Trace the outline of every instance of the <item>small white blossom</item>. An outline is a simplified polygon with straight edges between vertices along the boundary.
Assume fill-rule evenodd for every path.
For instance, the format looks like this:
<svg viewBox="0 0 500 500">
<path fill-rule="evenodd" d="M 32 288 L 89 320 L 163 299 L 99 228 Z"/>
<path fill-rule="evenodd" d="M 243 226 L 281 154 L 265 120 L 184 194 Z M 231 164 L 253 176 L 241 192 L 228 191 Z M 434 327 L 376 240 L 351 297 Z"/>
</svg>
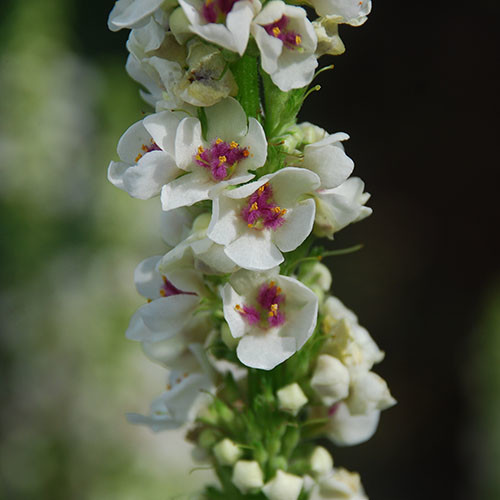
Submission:
<svg viewBox="0 0 500 500">
<path fill-rule="evenodd" d="M 250 25 L 256 13 L 262 8 L 259 0 L 234 0 L 230 1 L 214 0 L 178 0 L 190 24 L 191 31 L 206 40 L 241 55 L 245 52 L 250 34 Z"/>
<path fill-rule="evenodd" d="M 244 494 L 260 489 L 264 485 L 263 478 L 263 474 L 257 461 L 239 460 L 235 465 L 233 470 L 232 481 L 235 486 Z"/>
<path fill-rule="evenodd" d="M 303 484 L 303 478 L 280 470 L 278 470 L 272 480 L 268 481 L 262 489 L 262 491 L 269 500 L 297 500 L 300 494 Z"/>
<path fill-rule="evenodd" d="M 110 13 L 108 20 L 108 28 L 112 31 L 117 31 L 123 28 L 134 28 L 139 27 L 145 24 L 150 16 L 157 11 L 164 2 L 164 0 L 118 0 Z"/>
<path fill-rule="evenodd" d="M 293 415 L 297 415 L 301 408 L 306 404 L 308 400 L 301 388 L 297 383 L 292 383 L 282 388 L 277 391 L 278 403 L 279 409 L 285 412 L 289 413 Z"/>
<path fill-rule="evenodd" d="M 143 342 L 156 342 L 168 339 L 178 334 L 184 329 L 190 327 L 190 321 L 194 320 L 193 314 L 205 292 L 201 275 L 192 269 L 176 269 L 164 275 L 155 270 L 160 257 L 156 256 L 147 259 L 140 263 L 136 269 L 134 277 L 138 292 L 150 301 L 140 307 L 132 317 L 126 333 L 127 338 Z"/>
<path fill-rule="evenodd" d="M 360 221 L 369 216 L 372 212 L 372 208 L 364 206 L 370 197 L 370 193 L 364 192 L 364 182 L 356 176 L 348 179 L 339 186 L 332 189 L 318 190 L 315 194 L 316 210 L 316 214 L 314 231 L 316 235 L 332 239 L 334 234 L 348 225 L 352 223 Z"/>
<path fill-rule="evenodd" d="M 340 55 L 345 51 L 345 47 L 338 33 L 338 25 L 342 20 L 341 16 L 329 15 L 317 19 L 312 23 L 318 40 L 316 51 L 316 56 L 319 57 L 326 54 L 333 55 Z"/>
<path fill-rule="evenodd" d="M 119 140 L 117 151 L 121 161 L 117 162 L 112 161 L 108 168 L 108 179 L 117 187 L 127 192 L 133 197 L 141 199 L 148 199 L 158 195 L 163 186 L 181 174 L 182 170 L 177 167 L 173 156 L 174 148 L 173 136 L 164 128 L 162 129 L 157 125 L 168 112 L 163 112 L 155 115 L 150 115 L 143 120 L 132 125 Z M 183 116 L 183 113 L 170 113 L 171 118 L 170 123 L 178 123 Z"/>
<path fill-rule="evenodd" d="M 321 446 L 317 446 L 313 451 L 310 460 L 310 464 L 311 472 L 316 476 L 322 476 L 332 471 L 333 465 L 333 459 L 330 453 L 325 448 Z"/>
<path fill-rule="evenodd" d="M 392 397 L 385 381 L 379 376 L 373 372 L 367 371 L 356 375 L 351 383 L 351 389 L 349 397 L 346 403 L 352 415 L 368 414 L 376 410 L 384 410 L 396 404 L 396 400 Z"/>
<path fill-rule="evenodd" d="M 318 65 L 315 53 L 317 42 L 316 34 L 312 25 L 307 18 L 304 8 L 288 5 L 280 0 L 269 1 L 255 18 L 252 24 L 251 30 L 261 54 L 261 62 L 263 70 L 270 75 L 273 82 L 284 92 L 306 86 L 312 81 L 315 69 Z"/>
<path fill-rule="evenodd" d="M 213 215 L 208 232 L 208 237 L 217 243 L 225 246 L 225 254 L 240 267 L 257 271 L 271 269 L 285 260 L 281 253 L 294 250 L 307 238 L 313 227 L 315 212 L 315 202 L 311 199 L 304 199 L 305 195 L 314 191 L 319 185 L 319 178 L 313 173 L 302 169 L 290 167 L 281 170 L 276 173 L 263 177 L 256 181 L 232 190 L 226 190 L 213 202 Z"/>
<path fill-rule="evenodd" d="M 311 386 L 319 396 L 323 404 L 330 406 L 339 401 L 347 397 L 349 393 L 349 381 L 350 379 L 348 369 L 343 365 L 341 361 L 334 357 L 322 353 L 318 358 L 311 382 Z"/>
<path fill-rule="evenodd" d="M 318 299 L 310 289 L 295 279 L 277 274 L 279 270 L 275 269 L 267 273 L 259 273 L 241 270 L 234 274 L 222 290 L 224 316 L 234 337 L 240 339 L 236 351 L 239 359 L 245 366 L 269 370 L 287 359 L 303 346 L 313 333 L 317 322 Z"/>
<path fill-rule="evenodd" d="M 367 19 L 368 14 L 371 12 L 372 4 L 371 0 L 310 0 L 317 13 L 321 16 L 331 15 L 340 17 L 340 22 L 356 26 L 363 24 Z"/>
<path fill-rule="evenodd" d="M 223 187 L 247 182 L 255 176 L 247 171 L 257 169 L 265 163 L 267 155 L 267 142 L 263 128 L 255 118 L 248 118 L 241 105 L 234 98 L 228 98 L 205 110 L 207 121 L 206 141 L 203 137 L 201 123 L 197 118 L 191 117 L 184 118 L 178 125 L 175 137 L 175 160 L 178 167 L 187 173 L 163 187 L 161 198 L 163 210 L 169 210 L 182 206 L 189 206 L 199 201 L 213 198 Z"/>
<path fill-rule="evenodd" d="M 329 420 L 326 427 L 326 435 L 333 443 L 339 446 L 350 446 L 362 443 L 371 438 L 377 429 L 380 415 L 380 411 L 376 410 L 366 414 L 360 415 L 351 415 L 347 406 L 345 403 L 336 403 L 329 411 Z"/>
<path fill-rule="evenodd" d="M 242 451 L 234 442 L 227 438 L 225 438 L 213 447 L 213 451 L 214 455 L 218 462 L 222 465 L 231 466 L 235 464 L 242 455 Z"/>
<path fill-rule="evenodd" d="M 350 472 L 342 468 L 335 468 L 327 475 L 321 477 L 318 481 L 317 487 L 313 491 L 309 500 L 368 500 L 364 492 L 360 479 L 359 474 Z"/>
<path fill-rule="evenodd" d="M 336 297 L 330 297 L 325 301 L 324 308 L 323 330 L 329 335 L 329 339 L 325 342 L 323 350 L 324 354 L 329 354 L 339 359 L 348 369 L 351 376 L 353 376 L 357 373 L 370 370 L 374 364 L 380 362 L 384 357 L 384 352 L 380 350 L 366 329 L 359 325 L 356 315 L 351 311 Z"/>
</svg>

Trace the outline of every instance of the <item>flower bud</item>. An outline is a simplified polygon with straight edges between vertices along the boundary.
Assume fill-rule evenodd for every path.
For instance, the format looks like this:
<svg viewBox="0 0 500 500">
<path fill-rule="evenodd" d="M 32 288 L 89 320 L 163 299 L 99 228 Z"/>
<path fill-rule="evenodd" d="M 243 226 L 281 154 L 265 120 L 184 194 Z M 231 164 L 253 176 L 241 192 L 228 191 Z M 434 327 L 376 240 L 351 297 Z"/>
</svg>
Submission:
<svg viewBox="0 0 500 500">
<path fill-rule="evenodd" d="M 211 214 L 207 212 L 208 213 L 203 213 L 196 217 L 196 218 L 193 222 L 192 229 L 192 233 L 203 232 L 208 228 L 211 218 Z"/>
<path fill-rule="evenodd" d="M 292 474 L 287 473 L 279 469 L 274 477 L 274 478 L 267 483 L 262 489 L 263 492 L 269 500 L 297 500 L 301 491 L 303 483 L 303 478 Z"/>
<path fill-rule="evenodd" d="M 324 475 L 328 473 L 332 470 L 333 466 L 333 460 L 329 452 L 323 447 L 317 446 L 314 450 L 311 456 L 310 460 L 310 464 L 312 473 L 316 476 L 320 476 Z"/>
<path fill-rule="evenodd" d="M 210 448 L 215 444 L 217 440 L 217 436 L 215 432 L 213 430 L 209 429 L 204 429 L 200 434 L 200 435 L 198 439 L 198 444 L 203 448 Z"/>
<path fill-rule="evenodd" d="M 189 22 L 183 11 L 181 7 L 177 7 L 171 14 L 169 18 L 169 25 L 170 29 L 174 36 L 176 40 L 179 44 L 184 45 L 193 35 L 189 28 Z"/>
<path fill-rule="evenodd" d="M 234 442 L 227 438 L 225 438 L 214 446 L 213 451 L 216 458 L 219 463 L 223 465 L 231 466 L 235 464 L 242 454 L 241 450 Z"/>
<path fill-rule="evenodd" d="M 339 401 L 347 397 L 349 392 L 349 373 L 347 368 L 336 358 L 327 354 L 323 354 L 318 357 L 316 367 L 311 382 L 311 386 L 319 396 L 324 405 L 330 406 Z"/>
<path fill-rule="evenodd" d="M 366 372 L 357 376 L 353 381 L 350 395 L 347 404 L 352 415 L 366 414 L 378 410 L 384 410 L 394 405 L 397 401 L 391 395 L 386 382 L 379 376 L 373 372 Z"/>
<path fill-rule="evenodd" d="M 300 387 L 297 383 L 293 383 L 277 391 L 279 409 L 285 412 L 290 413 L 293 415 L 296 415 L 302 407 L 306 404 L 308 400 Z"/>
<path fill-rule="evenodd" d="M 263 474 L 258 463 L 256 461 L 240 460 L 235 464 L 233 471 L 232 480 L 233 483 L 243 494 L 260 489 L 263 485 Z"/>
</svg>

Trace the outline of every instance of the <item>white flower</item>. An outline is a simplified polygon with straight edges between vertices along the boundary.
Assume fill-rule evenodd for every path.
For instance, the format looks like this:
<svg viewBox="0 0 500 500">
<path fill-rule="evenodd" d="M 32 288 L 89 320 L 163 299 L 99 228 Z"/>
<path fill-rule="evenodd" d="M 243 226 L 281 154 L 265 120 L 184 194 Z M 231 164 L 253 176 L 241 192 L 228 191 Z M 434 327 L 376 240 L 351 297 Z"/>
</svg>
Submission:
<svg viewBox="0 0 500 500">
<path fill-rule="evenodd" d="M 178 0 L 191 25 L 191 31 L 206 40 L 241 55 L 245 52 L 249 37 L 251 21 L 261 7 L 259 0 L 231 0 L 227 1 L 219 0 Z"/>
<path fill-rule="evenodd" d="M 276 173 L 263 177 L 256 181 L 232 190 L 225 190 L 213 203 L 213 215 L 208 232 L 208 237 L 217 243 L 225 246 L 225 254 L 240 267 L 257 271 L 270 269 L 280 264 L 284 259 L 281 253 L 294 250 L 307 238 L 313 227 L 315 212 L 315 202 L 311 199 L 303 199 L 304 195 L 314 191 L 319 185 L 319 178 L 311 172 L 297 168 L 285 168 Z"/>
<path fill-rule="evenodd" d="M 211 397 L 207 392 L 213 390 L 213 385 L 210 378 L 204 373 L 194 373 L 190 374 L 173 371 L 170 375 L 166 391 L 152 402 L 149 416 L 133 413 L 128 413 L 127 416 L 128 421 L 135 424 L 148 425 L 155 433 L 163 430 L 174 429 L 180 427 L 195 420 L 199 412 L 211 402 Z"/>
<path fill-rule="evenodd" d="M 213 451 L 214 455 L 219 463 L 223 465 L 230 466 L 234 465 L 241 456 L 242 455 L 242 451 L 234 442 L 227 438 L 225 438 L 213 447 Z"/>
<path fill-rule="evenodd" d="M 285 412 L 289 413 L 293 415 L 297 415 L 301 408 L 306 404 L 308 400 L 301 388 L 297 383 L 292 383 L 282 388 L 277 391 L 278 403 L 279 409 Z"/>
<path fill-rule="evenodd" d="M 360 479 L 359 474 L 350 472 L 342 468 L 335 468 L 327 475 L 319 477 L 317 486 L 310 497 L 310 500 L 368 500 L 364 492 Z"/>
<path fill-rule="evenodd" d="M 316 476 L 322 476 L 332 471 L 333 465 L 333 460 L 331 455 L 325 448 L 321 446 L 317 446 L 313 451 L 312 455 L 311 453 L 310 464 L 311 472 Z"/>
<path fill-rule="evenodd" d="M 371 10 L 372 6 L 371 0 L 310 0 L 317 13 L 321 16 L 333 15 L 341 18 L 340 22 L 356 26 L 363 24 Z"/>
<path fill-rule="evenodd" d="M 348 179 L 339 186 L 332 189 L 318 190 L 315 194 L 316 210 L 316 214 L 314 231 L 317 236 L 324 237 L 333 238 L 334 233 L 342 229 L 352 223 L 357 222 L 369 216 L 372 212 L 372 208 L 364 206 L 370 197 L 370 193 L 364 192 L 364 182 L 356 176 Z"/>
<path fill-rule="evenodd" d="M 353 170 L 354 164 L 352 160 L 345 154 L 342 142 L 350 138 L 348 135 L 342 132 L 332 134 L 328 134 L 320 140 L 304 146 L 304 157 L 301 166 L 314 172 L 321 178 L 321 189 L 327 189 L 334 188 L 340 185 L 349 177 Z"/>
<path fill-rule="evenodd" d="M 297 500 L 301 491 L 303 483 L 303 478 L 280 470 L 278 470 L 272 480 L 268 481 L 262 489 L 262 491 L 269 500 Z"/>
<path fill-rule="evenodd" d="M 108 28 L 112 31 L 117 31 L 123 28 L 135 28 L 145 24 L 150 16 L 158 9 L 159 9 L 164 0 L 118 0 L 110 13 L 108 20 Z"/>
<path fill-rule="evenodd" d="M 267 273 L 258 273 L 241 270 L 234 274 L 222 290 L 223 307 L 224 315 L 233 336 L 240 339 L 237 349 L 237 357 L 245 366 L 269 370 L 287 359 L 303 346 L 315 329 L 317 319 L 318 299 L 311 290 L 295 279 L 277 274 L 277 269 Z"/>
<path fill-rule="evenodd" d="M 255 18 L 251 27 L 251 31 L 260 50 L 262 69 L 270 75 L 273 82 L 284 92 L 308 85 L 313 79 L 314 71 L 318 64 L 315 54 L 317 39 L 313 26 L 307 18 L 306 11 L 299 7 L 287 5 L 280 0 L 272 0 L 266 4 L 262 10 Z"/>
<path fill-rule="evenodd" d="M 368 414 L 376 410 L 384 410 L 394 405 L 396 401 L 391 395 L 386 382 L 379 376 L 373 372 L 367 371 L 356 375 L 351 383 L 351 389 L 349 397 L 346 403 L 352 415 Z"/>
<path fill-rule="evenodd" d="M 342 20 L 341 16 L 329 15 L 317 19 L 312 23 L 318 40 L 316 51 L 316 56 L 319 57 L 325 54 L 334 55 L 340 55 L 345 51 L 345 47 L 338 33 L 338 25 Z"/>
<path fill-rule="evenodd" d="M 126 333 L 127 338 L 143 342 L 156 342 L 168 339 L 178 334 L 185 328 L 189 328 L 195 310 L 199 305 L 204 292 L 202 277 L 193 269 L 178 269 L 163 275 L 155 270 L 160 257 L 156 256 L 147 259 L 140 263 L 136 269 L 134 277 L 138 292 L 150 301 L 146 304 L 140 307 L 132 317 Z"/>
<path fill-rule="evenodd" d="M 339 401 L 347 397 L 349 393 L 349 372 L 342 362 L 336 358 L 322 353 L 318 358 L 311 382 L 311 386 L 320 397 L 323 404 L 330 406 Z"/>
<path fill-rule="evenodd" d="M 347 406 L 345 403 L 337 403 L 328 411 L 329 419 L 325 431 L 326 436 L 335 444 L 339 446 L 349 446 L 362 443 L 370 439 L 376 431 L 379 421 L 380 411 L 376 410 L 366 414 L 360 415 L 351 415 Z"/>
<path fill-rule="evenodd" d="M 206 141 L 202 138 L 201 122 L 196 118 L 188 117 L 179 122 L 175 139 L 175 158 L 177 166 L 188 173 L 163 187 L 161 197 L 163 210 L 169 210 L 182 206 L 188 206 L 202 200 L 209 199 L 226 186 L 247 182 L 255 176 L 247 171 L 257 169 L 265 163 L 267 155 L 267 143 L 263 128 L 255 118 L 248 119 L 241 105 L 234 98 L 228 98 L 205 110 L 207 121 Z"/>
<path fill-rule="evenodd" d="M 241 493 L 245 494 L 252 491 L 260 489 L 264 485 L 263 480 L 263 474 L 257 461 L 239 460 L 235 465 L 233 470 L 232 481 L 235 486 L 239 489 Z"/>
<path fill-rule="evenodd" d="M 177 124 L 184 115 L 180 113 L 161 112 L 155 115 L 150 115 L 143 120 L 132 125 L 119 140 L 117 151 L 121 161 L 117 162 L 112 161 L 108 168 L 108 179 L 117 187 L 127 192 L 133 197 L 141 199 L 148 199 L 159 194 L 163 186 L 183 172 L 177 167 L 173 156 L 174 146 L 173 134 L 166 129 L 158 126 L 165 115 L 169 113 L 171 125 Z"/>
<path fill-rule="evenodd" d="M 330 297 L 325 301 L 324 308 L 323 330 L 330 336 L 323 346 L 323 353 L 331 355 L 339 359 L 348 369 L 351 376 L 357 373 L 370 370 L 374 364 L 380 362 L 384 357 L 384 353 L 378 347 L 366 329 L 359 325 L 358 320 L 355 314 L 344 306 L 340 300 L 335 297 Z"/>
</svg>

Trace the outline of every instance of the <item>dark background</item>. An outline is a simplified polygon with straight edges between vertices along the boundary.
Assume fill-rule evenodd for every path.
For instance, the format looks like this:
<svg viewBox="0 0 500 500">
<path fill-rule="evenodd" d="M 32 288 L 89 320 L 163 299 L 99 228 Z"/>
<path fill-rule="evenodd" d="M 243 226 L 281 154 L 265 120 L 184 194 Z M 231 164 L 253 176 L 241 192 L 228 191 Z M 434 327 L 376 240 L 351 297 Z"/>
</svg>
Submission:
<svg viewBox="0 0 500 500">
<path fill-rule="evenodd" d="M 345 131 L 352 137 L 345 148 L 356 164 L 355 173 L 365 181 L 374 213 L 370 218 L 341 232 L 333 243 L 336 248 L 364 242 L 363 251 L 330 261 L 334 279 L 333 292 L 355 311 L 387 356 L 375 370 L 386 379 L 399 405 L 383 413 L 379 430 L 369 442 L 351 449 L 333 449 L 336 465 L 359 471 L 371 500 L 497 500 L 500 496 L 495 470 L 500 470 L 499 449 L 493 449 L 495 421 L 490 421 L 500 395 L 490 387 L 498 387 L 499 365 L 497 325 L 487 319 L 498 307 L 498 164 L 498 21 L 500 13 L 499 2 L 396 2 L 377 0 L 367 23 L 359 28 L 341 26 L 341 35 L 347 49 L 345 55 L 320 61 L 325 65 L 333 62 L 336 68 L 319 76 L 322 90 L 309 96 L 300 119 L 311 121 L 332 132 Z M 64 27 L 70 35 L 71 48 L 86 59 L 99 64 L 125 64 L 127 32 L 108 33 L 105 22 L 113 2 L 98 0 L 73 0 L 70 11 L 71 25 Z M 14 0 L 3 2 L 0 13 L 6 16 Z M 113 147 L 107 156 L 114 157 Z"/>
</svg>

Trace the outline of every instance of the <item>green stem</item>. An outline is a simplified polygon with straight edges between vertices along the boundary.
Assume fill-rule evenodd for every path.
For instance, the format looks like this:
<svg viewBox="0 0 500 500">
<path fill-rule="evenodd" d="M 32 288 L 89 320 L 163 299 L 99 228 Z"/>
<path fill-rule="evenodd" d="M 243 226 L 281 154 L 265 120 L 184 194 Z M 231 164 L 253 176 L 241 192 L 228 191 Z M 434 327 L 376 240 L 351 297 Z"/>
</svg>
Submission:
<svg viewBox="0 0 500 500">
<path fill-rule="evenodd" d="M 256 118 L 260 111 L 259 79 L 258 76 L 258 63 L 257 58 L 246 53 L 237 61 L 231 65 L 231 69 L 238 85 L 238 93 L 237 98 L 248 116 Z"/>
</svg>

